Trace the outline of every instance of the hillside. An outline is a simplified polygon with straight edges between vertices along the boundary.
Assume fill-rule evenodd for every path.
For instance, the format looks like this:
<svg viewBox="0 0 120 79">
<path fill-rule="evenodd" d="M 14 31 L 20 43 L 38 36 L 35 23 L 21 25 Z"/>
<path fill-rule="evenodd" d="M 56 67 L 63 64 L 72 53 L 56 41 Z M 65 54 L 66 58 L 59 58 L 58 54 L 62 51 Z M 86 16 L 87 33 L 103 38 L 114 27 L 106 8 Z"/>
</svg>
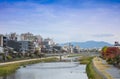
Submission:
<svg viewBox="0 0 120 79">
<path fill-rule="evenodd" d="M 74 46 L 80 46 L 82 48 L 92 48 L 97 47 L 95 48 L 100 48 L 104 46 L 112 46 L 112 44 L 102 41 L 87 41 L 85 42 L 70 42 L 62 44 L 61 45 L 61 46 L 65 45 L 69 45 L 70 44 Z"/>
</svg>

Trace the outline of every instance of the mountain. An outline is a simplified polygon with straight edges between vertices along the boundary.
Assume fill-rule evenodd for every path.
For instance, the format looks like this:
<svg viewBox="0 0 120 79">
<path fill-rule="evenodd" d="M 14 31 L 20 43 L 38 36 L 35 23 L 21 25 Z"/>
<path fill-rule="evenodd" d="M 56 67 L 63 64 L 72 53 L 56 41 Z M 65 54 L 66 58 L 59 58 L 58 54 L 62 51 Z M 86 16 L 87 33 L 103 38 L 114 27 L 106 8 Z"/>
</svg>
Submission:
<svg viewBox="0 0 120 79">
<path fill-rule="evenodd" d="M 78 46 L 82 48 L 95 48 L 93 47 L 100 48 L 106 46 L 114 46 L 112 44 L 102 41 L 88 41 L 84 42 L 70 42 L 62 44 L 61 45 L 61 46 L 65 45 L 69 45 L 70 44 L 74 46 Z"/>
</svg>

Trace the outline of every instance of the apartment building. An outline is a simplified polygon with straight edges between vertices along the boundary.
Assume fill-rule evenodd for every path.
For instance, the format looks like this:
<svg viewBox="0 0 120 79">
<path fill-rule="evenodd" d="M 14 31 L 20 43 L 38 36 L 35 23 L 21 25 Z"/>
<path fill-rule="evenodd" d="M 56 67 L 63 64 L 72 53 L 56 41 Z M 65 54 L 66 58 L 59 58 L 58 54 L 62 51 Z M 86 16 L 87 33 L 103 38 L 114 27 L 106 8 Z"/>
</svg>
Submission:
<svg viewBox="0 0 120 79">
<path fill-rule="evenodd" d="M 6 47 L 7 45 L 7 37 L 3 36 L 5 35 L 0 35 L 0 46 L 2 47 Z"/>
<path fill-rule="evenodd" d="M 29 41 L 19 41 L 20 45 L 21 43 L 20 50 L 22 52 L 34 52 L 35 51 L 35 47 L 33 42 Z"/>
</svg>

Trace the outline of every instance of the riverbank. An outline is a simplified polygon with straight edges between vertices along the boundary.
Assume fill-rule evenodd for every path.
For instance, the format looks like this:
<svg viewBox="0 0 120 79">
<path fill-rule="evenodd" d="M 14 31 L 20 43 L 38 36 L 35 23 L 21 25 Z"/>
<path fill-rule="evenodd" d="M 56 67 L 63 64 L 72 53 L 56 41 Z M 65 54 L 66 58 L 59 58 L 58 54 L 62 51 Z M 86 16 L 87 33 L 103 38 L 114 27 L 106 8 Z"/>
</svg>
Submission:
<svg viewBox="0 0 120 79">
<path fill-rule="evenodd" d="M 86 64 L 87 65 L 86 68 L 86 72 L 88 76 L 89 79 L 104 79 L 94 70 L 93 66 L 92 61 L 94 58 L 95 57 L 83 57 L 79 60 L 81 64 Z"/>
<path fill-rule="evenodd" d="M 25 68 L 26 65 L 33 64 L 41 62 L 53 62 L 58 61 L 58 58 L 54 57 L 51 57 L 47 58 L 39 58 L 26 60 L 16 61 L 4 63 L 0 63 L 0 76 L 2 76 L 10 74 L 16 71 L 20 66 L 24 66 Z"/>
<path fill-rule="evenodd" d="M 113 79 L 110 74 L 105 71 L 110 67 L 108 65 L 103 63 L 101 59 L 102 58 L 96 57 L 93 59 L 93 64 L 94 68 L 98 74 L 99 73 L 104 79 Z"/>
</svg>

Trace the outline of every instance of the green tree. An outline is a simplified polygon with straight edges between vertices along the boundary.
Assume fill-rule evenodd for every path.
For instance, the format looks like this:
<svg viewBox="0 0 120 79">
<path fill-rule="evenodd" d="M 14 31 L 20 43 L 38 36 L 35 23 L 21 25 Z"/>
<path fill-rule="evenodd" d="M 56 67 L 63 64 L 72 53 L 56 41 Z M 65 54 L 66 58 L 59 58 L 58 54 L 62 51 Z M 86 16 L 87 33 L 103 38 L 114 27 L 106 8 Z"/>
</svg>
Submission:
<svg viewBox="0 0 120 79">
<path fill-rule="evenodd" d="M 107 48 L 109 47 L 106 46 L 105 45 L 102 49 L 101 53 L 104 58 L 105 58 L 106 52 L 107 54 Z"/>
</svg>

